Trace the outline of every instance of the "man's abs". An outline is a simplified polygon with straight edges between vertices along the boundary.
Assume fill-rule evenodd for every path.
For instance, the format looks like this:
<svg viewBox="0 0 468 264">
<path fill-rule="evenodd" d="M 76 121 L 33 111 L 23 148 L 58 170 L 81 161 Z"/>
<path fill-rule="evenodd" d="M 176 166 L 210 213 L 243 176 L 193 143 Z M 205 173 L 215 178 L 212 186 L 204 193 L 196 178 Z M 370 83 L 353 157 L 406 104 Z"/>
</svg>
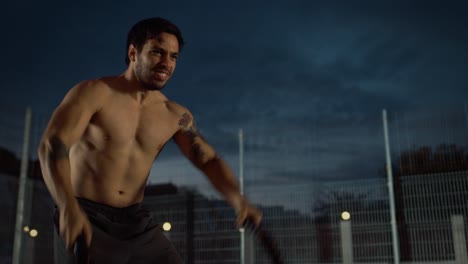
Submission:
<svg viewBox="0 0 468 264">
<path fill-rule="evenodd" d="M 108 153 L 88 150 L 78 147 L 73 148 L 70 154 L 71 172 L 71 180 L 73 189 L 75 196 L 91 200 L 97 202 L 115 207 L 126 207 L 142 201 L 147 178 L 153 161 L 147 157 L 134 152 L 130 153 Z"/>
</svg>

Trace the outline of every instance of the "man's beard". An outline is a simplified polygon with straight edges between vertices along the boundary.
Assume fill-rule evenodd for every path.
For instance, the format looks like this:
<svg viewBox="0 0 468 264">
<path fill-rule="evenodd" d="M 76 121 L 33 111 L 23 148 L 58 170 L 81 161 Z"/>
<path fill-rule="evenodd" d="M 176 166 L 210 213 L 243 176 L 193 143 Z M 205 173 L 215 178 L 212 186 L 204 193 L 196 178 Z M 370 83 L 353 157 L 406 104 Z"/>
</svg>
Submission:
<svg viewBox="0 0 468 264">
<path fill-rule="evenodd" d="M 148 90 L 154 91 L 158 91 L 163 89 L 166 85 L 166 83 L 165 83 L 161 86 L 156 85 L 149 82 L 140 81 L 143 87 Z"/>
<path fill-rule="evenodd" d="M 152 80 L 150 72 L 146 73 L 140 65 L 137 65 L 135 71 L 135 72 L 137 79 L 145 89 L 153 91 L 158 91 L 163 89 L 166 85 L 168 80 L 164 83 L 162 85 L 158 85 L 150 81 Z M 148 78 L 145 78 L 145 76 L 148 76 Z"/>
</svg>

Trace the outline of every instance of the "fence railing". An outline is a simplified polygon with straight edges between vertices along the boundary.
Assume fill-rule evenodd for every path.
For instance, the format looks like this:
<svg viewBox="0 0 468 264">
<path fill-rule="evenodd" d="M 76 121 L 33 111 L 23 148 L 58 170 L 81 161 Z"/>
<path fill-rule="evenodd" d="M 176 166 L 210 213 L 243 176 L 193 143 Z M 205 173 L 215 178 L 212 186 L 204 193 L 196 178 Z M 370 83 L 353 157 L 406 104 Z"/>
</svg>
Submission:
<svg viewBox="0 0 468 264">
<path fill-rule="evenodd" d="M 380 115 L 376 114 L 373 118 L 342 120 L 342 125 L 331 119 L 328 127 L 325 122 L 316 122 L 321 127 L 309 125 L 289 130 L 282 129 L 284 134 L 267 134 L 268 128 L 263 126 L 243 128 L 244 138 L 245 194 L 264 211 L 265 227 L 270 229 L 277 240 L 287 263 L 395 263 L 394 255 L 387 176 L 385 170 L 385 149 Z M 404 113 L 388 113 L 388 124 L 395 197 L 396 222 L 400 263 L 465 263 L 467 251 L 466 244 L 468 219 L 468 119 L 465 111 L 449 111 L 433 115 L 419 111 Z M 172 230 L 165 232 L 188 263 L 239 263 L 241 242 L 239 233 L 234 226 L 234 211 L 207 188 L 208 184 L 181 156 L 174 156 L 170 145 L 153 167 L 159 176 L 149 175 L 152 184 L 171 182 L 178 187 L 177 193 L 145 197 L 145 203 L 159 222 L 172 222 Z M 21 263 L 51 263 L 53 254 L 52 201 L 41 180 L 35 150 L 46 119 L 34 117 L 31 128 L 31 149 L 26 189 L 26 206 L 22 226 L 27 228 L 22 232 Z M 0 189 L 2 212 L 0 231 L 0 263 L 11 263 L 12 259 L 20 161 L 25 118 L 20 114 L 15 117 L 10 114 L 0 116 L 0 155 Z M 269 263 L 268 257 L 251 236 L 246 236 L 246 263 Z M 238 159 L 237 131 L 233 131 L 226 139 L 231 147 L 220 151 L 236 171 Z M 36 237 L 31 237 L 28 229 L 36 229 L 40 234 Z M 341 217 L 343 212 L 350 213 L 350 221 L 344 221 Z M 176 174 L 174 178 L 163 177 Z"/>
</svg>

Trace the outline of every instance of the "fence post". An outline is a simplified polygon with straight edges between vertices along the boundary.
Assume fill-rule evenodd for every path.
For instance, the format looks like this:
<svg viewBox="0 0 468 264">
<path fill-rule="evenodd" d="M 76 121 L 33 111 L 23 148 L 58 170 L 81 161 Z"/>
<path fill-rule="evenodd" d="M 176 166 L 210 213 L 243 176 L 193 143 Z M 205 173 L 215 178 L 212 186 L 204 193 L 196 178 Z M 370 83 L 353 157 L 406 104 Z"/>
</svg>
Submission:
<svg viewBox="0 0 468 264">
<path fill-rule="evenodd" d="M 342 253 L 342 263 L 345 264 L 353 264 L 353 249 L 352 236 L 351 225 L 351 221 L 347 220 L 349 221 L 341 221 L 340 224 L 341 245 Z"/>
<path fill-rule="evenodd" d="M 455 263 L 458 264 L 463 264 L 468 263 L 467 249 L 466 238 L 465 240 L 464 220 L 462 215 L 452 215 L 451 218 L 452 231 L 453 241 L 455 256 Z"/>
<path fill-rule="evenodd" d="M 243 130 L 239 129 L 238 135 L 239 147 L 239 179 L 240 191 L 241 195 L 244 195 L 244 155 L 244 148 Z M 245 228 L 242 227 L 239 229 L 240 233 L 240 263 L 242 264 L 246 264 L 246 235 Z"/>
<path fill-rule="evenodd" d="M 256 257 L 255 252 L 255 237 L 253 233 L 251 232 L 249 232 L 245 238 L 245 254 L 246 264 L 254 264 L 256 263 L 255 258 Z"/>
<path fill-rule="evenodd" d="M 15 228 L 15 234 L 14 238 L 12 264 L 19 264 L 20 262 L 23 232 L 22 228 L 25 208 L 25 199 L 27 179 L 27 175 L 29 159 L 29 145 L 31 125 L 31 118 L 32 114 L 30 108 L 26 108 L 25 121 L 23 144 L 19 182 L 17 203 L 17 208 Z"/>
<path fill-rule="evenodd" d="M 396 214 L 394 193 L 393 184 L 393 175 L 391 163 L 391 156 L 388 131 L 387 117 L 387 113 L 385 109 L 382 111 L 383 123 L 384 137 L 385 143 L 386 165 L 389 196 L 390 210 L 391 220 L 392 240 L 393 250 L 394 264 L 399 264 L 400 260 L 399 243 L 397 228 Z"/>
</svg>

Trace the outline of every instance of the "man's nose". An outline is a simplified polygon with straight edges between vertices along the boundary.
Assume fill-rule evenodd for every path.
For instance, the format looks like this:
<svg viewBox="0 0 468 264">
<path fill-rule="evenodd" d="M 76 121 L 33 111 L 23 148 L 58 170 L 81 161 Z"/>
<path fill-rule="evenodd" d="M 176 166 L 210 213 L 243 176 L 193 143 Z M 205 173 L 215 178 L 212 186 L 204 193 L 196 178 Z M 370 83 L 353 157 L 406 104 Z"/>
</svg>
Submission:
<svg viewBox="0 0 468 264">
<path fill-rule="evenodd" d="M 172 63 L 172 62 L 171 58 L 169 54 L 161 56 L 161 59 L 159 64 L 163 65 L 169 68 Z"/>
</svg>

